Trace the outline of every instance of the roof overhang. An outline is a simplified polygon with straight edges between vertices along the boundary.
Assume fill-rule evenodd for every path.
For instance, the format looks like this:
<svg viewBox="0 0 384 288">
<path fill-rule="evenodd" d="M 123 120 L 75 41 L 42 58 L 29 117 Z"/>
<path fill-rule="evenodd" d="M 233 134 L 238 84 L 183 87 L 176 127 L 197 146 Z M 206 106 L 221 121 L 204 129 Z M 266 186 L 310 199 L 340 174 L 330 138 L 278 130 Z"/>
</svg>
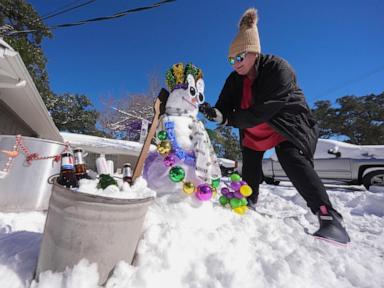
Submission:
<svg viewBox="0 0 384 288">
<path fill-rule="evenodd" d="M 18 116 L 24 120 L 33 131 L 35 131 L 39 138 L 63 142 L 63 139 L 53 121 L 29 73 L 18 52 L 17 52 L 2 39 L 0 37 L 0 99 L 6 103 Z"/>
</svg>

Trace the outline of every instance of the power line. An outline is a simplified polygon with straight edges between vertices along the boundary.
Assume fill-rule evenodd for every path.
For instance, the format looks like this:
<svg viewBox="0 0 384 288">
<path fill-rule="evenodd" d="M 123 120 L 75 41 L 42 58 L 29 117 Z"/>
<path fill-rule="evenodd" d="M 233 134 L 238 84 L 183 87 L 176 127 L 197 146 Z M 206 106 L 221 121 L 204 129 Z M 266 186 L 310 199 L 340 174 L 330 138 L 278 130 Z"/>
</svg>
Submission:
<svg viewBox="0 0 384 288">
<path fill-rule="evenodd" d="M 122 17 L 127 15 L 128 14 L 156 8 L 160 7 L 161 5 L 177 1 L 175 0 L 164 0 L 150 5 L 129 9 L 125 11 L 118 12 L 112 15 L 108 16 L 98 17 L 79 21 L 70 23 L 54 25 L 49 27 L 48 28 L 52 30 L 60 28 L 78 26 L 94 22 L 109 20 Z M 32 29 L 30 30 L 26 30 L 18 31 L 14 30 L 5 32 L 6 36 L 11 36 L 19 34 L 35 32 L 39 30 Z"/>
<path fill-rule="evenodd" d="M 332 87 L 320 94 L 321 95 L 327 95 L 332 94 L 332 93 L 348 86 L 357 82 L 359 82 L 375 74 L 384 70 L 384 64 L 376 68 L 363 74 L 356 77 L 352 79 L 348 80 L 341 84 L 337 86 Z"/>
<path fill-rule="evenodd" d="M 66 5 L 64 7 L 51 12 L 44 16 L 42 16 L 41 20 L 46 20 L 65 13 L 82 7 L 90 4 L 96 1 L 97 0 L 90 0 L 88 1 L 72 7 L 67 8 L 63 8 L 76 3 L 80 1 L 76 1 Z M 63 9 L 65 10 L 60 10 Z"/>
</svg>

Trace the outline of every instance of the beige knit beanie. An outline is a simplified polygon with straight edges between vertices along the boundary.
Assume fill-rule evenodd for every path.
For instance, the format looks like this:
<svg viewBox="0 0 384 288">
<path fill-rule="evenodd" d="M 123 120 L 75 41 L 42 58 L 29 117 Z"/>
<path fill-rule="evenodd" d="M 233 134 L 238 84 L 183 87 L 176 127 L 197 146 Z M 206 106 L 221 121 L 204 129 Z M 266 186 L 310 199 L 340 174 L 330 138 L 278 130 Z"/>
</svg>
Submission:
<svg viewBox="0 0 384 288">
<path fill-rule="evenodd" d="M 255 8 L 251 8 L 247 10 L 242 16 L 239 23 L 239 31 L 238 33 L 232 42 L 229 49 L 229 56 L 236 55 L 243 52 L 251 52 L 260 53 L 261 49 L 259 35 L 257 26 L 258 18 L 257 11 Z"/>
</svg>

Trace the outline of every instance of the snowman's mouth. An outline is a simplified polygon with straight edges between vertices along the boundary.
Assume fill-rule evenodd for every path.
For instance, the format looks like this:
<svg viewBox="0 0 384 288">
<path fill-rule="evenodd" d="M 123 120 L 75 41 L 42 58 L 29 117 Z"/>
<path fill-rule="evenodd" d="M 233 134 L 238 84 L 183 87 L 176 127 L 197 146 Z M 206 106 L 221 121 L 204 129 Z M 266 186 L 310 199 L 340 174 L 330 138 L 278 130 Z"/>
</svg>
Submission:
<svg viewBox="0 0 384 288">
<path fill-rule="evenodd" d="M 194 104 L 187 99 L 182 96 L 182 99 L 188 103 L 196 109 L 198 107 L 196 106 L 198 105 Z"/>
</svg>

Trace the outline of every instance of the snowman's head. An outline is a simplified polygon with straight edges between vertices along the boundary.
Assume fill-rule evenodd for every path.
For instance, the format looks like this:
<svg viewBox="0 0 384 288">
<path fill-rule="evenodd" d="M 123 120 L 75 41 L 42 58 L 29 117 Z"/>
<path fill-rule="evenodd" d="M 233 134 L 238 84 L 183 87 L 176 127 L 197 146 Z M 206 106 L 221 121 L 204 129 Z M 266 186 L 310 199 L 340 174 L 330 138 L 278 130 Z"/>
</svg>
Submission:
<svg viewBox="0 0 384 288">
<path fill-rule="evenodd" d="M 198 110 L 198 106 L 205 101 L 204 92 L 204 81 L 202 77 L 202 70 L 191 64 L 176 63 L 166 72 L 166 82 L 170 92 L 170 94 L 166 104 L 166 113 L 169 115 L 188 115 L 196 117 Z"/>
</svg>

